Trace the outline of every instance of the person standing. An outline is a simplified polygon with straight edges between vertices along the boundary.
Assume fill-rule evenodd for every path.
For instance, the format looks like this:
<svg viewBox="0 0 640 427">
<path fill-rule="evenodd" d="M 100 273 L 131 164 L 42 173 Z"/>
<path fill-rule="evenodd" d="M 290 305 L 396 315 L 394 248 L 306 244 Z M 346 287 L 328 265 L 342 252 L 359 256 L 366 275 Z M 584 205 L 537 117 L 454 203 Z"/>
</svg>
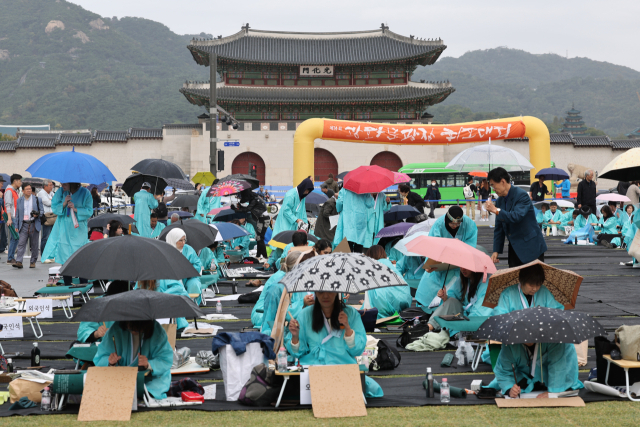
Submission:
<svg viewBox="0 0 640 427">
<path fill-rule="evenodd" d="M 529 194 L 530 199 L 534 202 L 544 201 L 546 195 L 551 195 L 545 183 L 544 184 L 545 176 L 540 174 L 539 180 L 531 184 Z"/>
<path fill-rule="evenodd" d="M 12 226 L 12 224 L 15 230 L 16 213 L 17 209 L 16 204 L 19 197 L 17 192 L 22 184 L 22 176 L 18 174 L 14 174 L 10 176 L 11 183 L 4 192 L 4 200 L 5 210 L 7 214 L 7 222 L 6 224 L 8 228 Z M 18 243 L 18 238 L 13 238 L 14 234 L 7 230 L 9 239 L 8 255 L 7 264 L 15 264 L 15 253 Z"/>
<path fill-rule="evenodd" d="M 571 196 L 570 191 L 571 187 L 571 183 L 569 179 L 568 178 L 564 180 L 563 180 L 560 186 L 563 200 L 564 199 L 569 199 Z"/>
<path fill-rule="evenodd" d="M 477 188 L 474 184 L 473 178 L 469 177 L 466 185 L 463 189 L 463 194 L 465 198 L 466 202 L 466 215 L 475 221 L 475 203 Z M 471 210 L 471 215 L 469 214 Z"/>
<path fill-rule="evenodd" d="M 339 186 L 337 182 L 335 181 L 334 176 L 331 172 L 330 174 L 329 172 L 327 180 L 322 185 L 326 184 L 327 188 L 328 189 L 333 190 L 334 194 L 338 194 L 339 190 Z"/>
<path fill-rule="evenodd" d="M 489 200 L 490 194 L 490 189 L 488 181 L 485 179 L 483 179 L 478 189 L 478 202 L 481 207 L 481 214 L 480 221 L 489 221 L 489 215 L 484 204 L 485 201 Z"/>
<path fill-rule="evenodd" d="M 430 212 L 428 216 L 431 218 L 435 218 L 435 213 L 434 215 L 435 210 L 438 206 L 439 202 L 441 199 L 441 195 L 436 180 L 432 180 L 431 185 L 427 187 L 424 201 L 428 201 Z"/>
<path fill-rule="evenodd" d="M 262 198 L 250 189 L 244 189 L 239 194 L 240 199 L 238 204 L 230 206 L 232 210 L 248 213 L 247 222 L 249 223 L 249 227 L 253 228 L 254 237 L 256 238 L 257 257 L 268 258 L 265 241 L 265 235 L 268 227 L 269 217 L 265 215 L 267 209 L 266 204 Z"/>
<path fill-rule="evenodd" d="M 174 200 L 176 196 L 176 189 L 173 187 L 171 196 L 164 196 L 158 203 L 158 207 L 153 210 L 157 215 L 157 220 L 165 226 L 167 225 L 168 217 L 168 211 L 166 203 L 170 202 Z"/>
<path fill-rule="evenodd" d="M 195 218 L 202 222 L 206 224 L 209 222 L 207 216 L 210 211 L 217 208 L 221 208 L 221 197 L 212 197 L 207 195 L 210 189 L 210 187 L 203 188 L 198 201 L 196 214 Z M 218 180 L 215 180 L 213 185 L 217 184 Z"/>
<path fill-rule="evenodd" d="M 415 208 L 422 214 L 424 214 L 424 207 L 425 203 L 423 198 L 419 194 L 412 192 L 410 186 L 407 184 L 400 184 L 398 187 L 398 191 L 400 192 L 401 196 L 407 200 L 407 205 L 411 206 Z"/>
<path fill-rule="evenodd" d="M 19 240 L 16 255 L 15 262 L 12 266 L 16 268 L 24 268 L 22 263 L 26 249 L 27 241 L 29 241 L 31 253 L 30 268 L 34 268 L 38 257 L 39 234 L 41 227 L 40 218 L 44 213 L 42 205 L 37 196 L 33 195 L 32 185 L 28 184 L 23 184 L 22 188 L 23 192 L 23 196 L 18 199 L 16 206 L 16 221 L 15 225 L 19 235 Z"/>
<path fill-rule="evenodd" d="M 578 208 L 581 208 L 583 206 L 587 206 L 590 208 L 591 212 L 597 215 L 596 200 L 597 190 L 595 181 L 593 181 L 594 175 L 593 170 L 587 170 L 585 173 L 585 179 L 581 181 L 578 185 L 577 190 L 577 198 Z"/>
<path fill-rule="evenodd" d="M 333 243 L 334 247 L 341 243 L 345 237 L 350 245 L 351 252 L 362 253 L 365 244 L 371 240 L 368 234 L 369 215 L 373 213 L 374 200 L 371 194 L 358 194 L 344 188 L 340 192 L 336 205 L 336 209 L 340 214 L 336 231 Z M 422 197 L 418 197 L 422 202 Z"/>
<path fill-rule="evenodd" d="M 364 243 L 364 248 L 367 249 L 374 245 L 377 245 L 380 239 L 375 237 L 384 227 L 384 213 L 391 209 L 391 204 L 390 199 L 384 192 L 380 192 L 375 195 L 371 195 L 374 197 L 374 207 L 367 212 L 368 241 Z"/>
<path fill-rule="evenodd" d="M 41 203 L 43 207 L 44 211 L 44 215 L 48 214 L 52 214 L 52 208 L 51 206 L 54 193 L 53 190 L 53 182 L 50 180 L 45 180 L 43 188 L 38 192 L 37 196 Z M 40 251 L 43 252 L 46 245 L 47 240 L 51 232 L 53 225 L 48 225 L 41 223 L 42 234 L 41 238 L 40 247 Z"/>
<path fill-rule="evenodd" d="M 5 214 L 4 203 L 4 192 L 3 187 L 6 182 L 0 174 L 0 254 L 4 253 L 6 249 L 7 245 L 7 235 L 5 227 L 4 212 Z"/>
<path fill-rule="evenodd" d="M 91 190 L 92 202 L 93 208 L 93 212 L 92 217 L 94 217 L 98 215 L 101 201 L 101 197 L 98 193 L 98 189 L 94 186 Z"/>
<path fill-rule="evenodd" d="M 282 231 L 297 230 L 299 225 L 308 222 L 307 218 L 306 209 L 305 197 L 315 188 L 309 176 L 302 181 L 297 187 L 288 190 L 284 198 L 273 229 L 273 237 Z"/>
<path fill-rule="evenodd" d="M 316 236 L 322 239 L 326 239 L 333 243 L 335 235 L 336 227 L 331 228 L 329 217 L 338 215 L 338 212 L 336 208 L 336 202 L 339 193 L 334 193 L 333 190 L 328 190 L 326 194 L 329 198 L 322 206 L 320 209 L 314 232 Z"/>
<path fill-rule="evenodd" d="M 153 231 L 150 226 L 150 215 L 152 210 L 158 206 L 158 201 L 162 199 L 162 195 L 157 195 L 153 196 L 150 194 L 151 186 L 147 181 L 142 186 L 140 191 L 134 195 L 135 205 L 135 210 L 134 219 L 140 236 L 149 238 L 153 235 Z"/>
<path fill-rule="evenodd" d="M 509 183 L 509 174 L 504 168 L 498 167 L 489 172 L 488 179 L 495 192 L 499 197 L 495 204 L 491 200 L 485 203 L 487 211 L 496 215 L 495 224 L 492 259 L 494 263 L 499 263 L 498 255 L 503 252 L 505 236 L 509 239 L 508 260 L 509 267 L 516 267 L 538 259 L 544 262 L 544 253 L 547 249 L 542 232 L 537 223 L 532 201 L 525 191 Z"/>
<path fill-rule="evenodd" d="M 633 181 L 629 186 L 625 195 L 630 199 L 630 200 L 629 204 L 635 206 L 640 202 L 640 182 L 638 181 Z"/>
</svg>

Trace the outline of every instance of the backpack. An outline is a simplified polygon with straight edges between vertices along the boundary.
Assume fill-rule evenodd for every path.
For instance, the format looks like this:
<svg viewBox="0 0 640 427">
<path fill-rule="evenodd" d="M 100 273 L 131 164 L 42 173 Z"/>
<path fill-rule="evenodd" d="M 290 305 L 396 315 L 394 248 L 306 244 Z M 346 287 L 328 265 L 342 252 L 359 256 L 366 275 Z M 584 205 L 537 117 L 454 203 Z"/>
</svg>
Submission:
<svg viewBox="0 0 640 427">
<path fill-rule="evenodd" d="M 387 345 L 385 341 L 379 340 L 377 345 L 378 347 L 378 355 L 375 359 L 371 361 L 370 366 L 370 370 L 376 371 L 383 370 L 392 370 L 398 367 L 400 363 L 401 359 L 400 353 L 394 348 Z"/>
<path fill-rule="evenodd" d="M 239 296 L 238 301 L 240 303 L 247 303 L 256 304 L 259 299 L 261 292 L 248 292 L 250 293 L 243 294 Z"/>
<path fill-rule="evenodd" d="M 428 325 L 428 323 L 420 323 L 417 325 L 407 325 L 401 335 L 397 338 L 396 342 L 396 346 L 404 348 L 409 344 L 419 339 L 426 334 L 430 332 Z"/>
<path fill-rule="evenodd" d="M 4 294 L 5 297 L 18 297 L 17 293 L 15 291 L 11 286 L 11 285 L 4 281 L 0 280 L 0 293 Z"/>
<path fill-rule="evenodd" d="M 263 362 L 253 368 L 249 379 L 242 389 L 238 398 L 238 402 L 244 405 L 251 406 L 270 406 L 272 402 L 276 402 L 282 386 L 283 380 L 282 376 L 275 376 L 275 369 L 269 369 Z"/>
<path fill-rule="evenodd" d="M 463 194 L 465 198 L 473 198 L 474 196 L 470 183 L 463 188 Z"/>
<path fill-rule="evenodd" d="M 158 207 L 153 210 L 158 216 L 158 218 L 166 218 L 168 215 L 168 210 L 166 204 L 163 202 L 158 202 Z"/>
</svg>

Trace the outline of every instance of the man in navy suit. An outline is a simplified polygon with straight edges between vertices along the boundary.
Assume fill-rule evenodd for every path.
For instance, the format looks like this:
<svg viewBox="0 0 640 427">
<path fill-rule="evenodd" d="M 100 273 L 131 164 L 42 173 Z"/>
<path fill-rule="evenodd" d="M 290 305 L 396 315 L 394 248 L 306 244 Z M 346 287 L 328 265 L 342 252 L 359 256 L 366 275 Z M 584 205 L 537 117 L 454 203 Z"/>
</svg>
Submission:
<svg viewBox="0 0 640 427">
<path fill-rule="evenodd" d="M 532 202 L 527 192 L 515 186 L 510 184 L 510 176 L 504 168 L 499 167 L 489 171 L 488 178 L 491 186 L 499 197 L 495 204 L 490 201 L 485 202 L 487 211 L 496 215 L 494 234 L 493 253 L 491 257 L 494 263 L 499 263 L 498 254 L 503 253 L 505 235 L 509 241 L 508 260 L 509 267 L 516 267 L 530 262 L 536 259 L 544 262 L 544 252 L 548 249 L 540 228 L 537 223 Z"/>
<path fill-rule="evenodd" d="M 41 223 L 40 218 L 44 213 L 43 205 L 33 191 L 31 184 L 23 184 L 23 196 L 19 198 L 16 204 L 16 229 L 19 234 L 19 240 L 16 255 L 16 261 L 12 266 L 16 268 L 24 268 L 22 263 L 24 256 L 28 240 L 29 241 L 31 250 L 30 268 L 35 268 L 38 255 L 39 236 L 41 228 Z"/>
</svg>

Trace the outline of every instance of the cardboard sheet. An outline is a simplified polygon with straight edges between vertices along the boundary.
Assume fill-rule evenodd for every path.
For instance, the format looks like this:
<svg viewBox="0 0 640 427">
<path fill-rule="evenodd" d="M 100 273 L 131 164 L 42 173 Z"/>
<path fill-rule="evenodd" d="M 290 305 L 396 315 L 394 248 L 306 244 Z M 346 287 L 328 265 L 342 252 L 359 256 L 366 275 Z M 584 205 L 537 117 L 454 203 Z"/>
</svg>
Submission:
<svg viewBox="0 0 640 427">
<path fill-rule="evenodd" d="M 175 349 L 177 326 L 176 324 L 164 324 L 160 325 L 162 326 L 166 333 L 170 344 L 172 349 Z"/>
<path fill-rule="evenodd" d="M 94 367 L 88 369 L 85 382 L 82 400 L 78 416 L 78 421 L 130 421 L 133 401 L 136 390 L 137 367 Z"/>
<path fill-rule="evenodd" d="M 310 366 L 309 373 L 313 413 L 316 418 L 334 418 L 367 416 L 358 364 L 340 365 Z"/>
<path fill-rule="evenodd" d="M 351 253 L 351 251 L 348 242 L 346 238 L 344 238 L 340 243 L 333 251 L 333 253 Z"/>
<path fill-rule="evenodd" d="M 282 293 L 272 331 L 271 336 L 274 340 L 274 352 L 277 354 L 283 340 L 284 332 L 284 325 L 287 313 L 290 303 L 290 295 L 285 288 Z"/>
<path fill-rule="evenodd" d="M 584 407 L 585 404 L 581 397 L 569 397 L 567 398 L 546 398 L 540 399 L 536 398 L 532 399 L 502 399 L 504 398 L 495 399 L 496 403 L 499 408 L 525 408 L 548 407 Z"/>
</svg>

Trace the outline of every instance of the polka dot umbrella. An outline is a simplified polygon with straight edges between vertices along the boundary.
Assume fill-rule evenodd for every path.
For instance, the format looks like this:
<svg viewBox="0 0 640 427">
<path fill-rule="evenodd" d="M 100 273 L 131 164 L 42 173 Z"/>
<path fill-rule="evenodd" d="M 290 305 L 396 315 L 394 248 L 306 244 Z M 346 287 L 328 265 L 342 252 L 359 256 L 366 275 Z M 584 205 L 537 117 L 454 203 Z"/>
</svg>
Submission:
<svg viewBox="0 0 640 427">
<path fill-rule="evenodd" d="M 588 315 L 581 313 L 543 307 L 536 307 L 515 311 L 501 315 L 491 317 L 485 321 L 473 336 L 479 339 L 488 339 L 500 342 L 504 345 L 520 344 L 563 343 L 579 343 L 596 336 L 606 336 L 606 332 L 600 323 Z"/>
</svg>

